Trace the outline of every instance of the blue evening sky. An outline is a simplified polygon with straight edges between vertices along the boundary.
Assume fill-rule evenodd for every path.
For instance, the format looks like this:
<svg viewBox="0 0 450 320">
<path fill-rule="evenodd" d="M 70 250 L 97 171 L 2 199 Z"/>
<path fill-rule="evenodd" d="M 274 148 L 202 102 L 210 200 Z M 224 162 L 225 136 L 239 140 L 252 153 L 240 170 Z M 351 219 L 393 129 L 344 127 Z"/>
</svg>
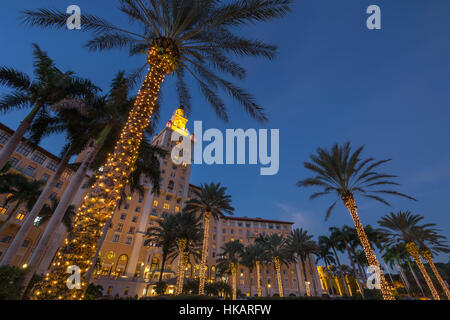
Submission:
<svg viewBox="0 0 450 320">
<path fill-rule="evenodd" d="M 262 126 L 251 119 L 232 100 L 227 99 L 231 117 L 229 125 L 221 122 L 202 98 L 196 85 L 192 85 L 193 109 L 188 125 L 192 131 L 193 120 L 203 120 L 203 128 L 218 128 L 224 132 L 226 128 L 280 128 L 280 171 L 275 176 L 259 176 L 259 166 L 243 165 L 196 165 L 192 171 L 191 184 L 220 180 L 232 195 L 236 215 L 293 221 L 316 236 L 326 233 L 330 226 L 353 225 L 350 216 L 342 204 L 338 205 L 329 220 L 324 222 L 325 209 L 335 200 L 334 196 L 309 201 L 312 190 L 297 188 L 295 183 L 309 174 L 301 165 L 317 147 L 329 147 L 332 143 L 350 140 L 354 146 L 366 145 L 364 155 L 379 159 L 392 158 L 392 162 L 384 166 L 385 171 L 399 176 L 400 190 L 415 197 L 420 201 L 414 202 L 400 198 L 387 197 L 393 208 L 370 200 L 357 198 L 360 216 L 364 224 L 376 225 L 377 219 L 390 211 L 407 210 L 424 215 L 427 222 L 438 224 L 446 236 L 450 236 L 449 180 L 450 176 L 449 120 L 450 80 L 449 0 L 400 0 L 394 1 L 372 0 L 298 0 L 288 18 L 268 24 L 260 24 L 243 29 L 244 33 L 279 46 L 279 56 L 272 62 L 261 59 L 239 59 L 248 71 L 248 78 L 240 84 L 254 94 L 267 111 L 270 121 Z M 72 4 L 78 4 L 83 11 L 96 14 L 124 27 L 135 29 L 117 9 L 117 1 L 20 0 L 0 2 L 1 64 L 16 68 L 30 74 L 32 70 L 31 43 L 36 43 L 52 57 L 62 70 L 73 70 L 80 76 L 89 78 L 106 91 L 113 76 L 120 69 L 131 70 L 145 62 L 144 56 L 130 58 L 125 50 L 91 53 L 81 46 L 91 37 L 80 31 L 47 30 L 21 25 L 19 21 L 20 10 L 42 7 L 65 9 Z M 167 80 L 164 89 L 161 128 L 178 105 L 172 81 Z M 365 9 L 372 4 L 380 5 L 382 13 L 382 30 L 367 30 Z M 0 121 L 15 129 L 27 111 L 0 114 Z M 41 146 L 58 155 L 64 138 L 56 136 L 44 140 Z M 448 255 L 440 255 L 439 260 L 448 262 Z M 5 88 L 0 88 L 0 93 L 6 92 Z"/>
</svg>

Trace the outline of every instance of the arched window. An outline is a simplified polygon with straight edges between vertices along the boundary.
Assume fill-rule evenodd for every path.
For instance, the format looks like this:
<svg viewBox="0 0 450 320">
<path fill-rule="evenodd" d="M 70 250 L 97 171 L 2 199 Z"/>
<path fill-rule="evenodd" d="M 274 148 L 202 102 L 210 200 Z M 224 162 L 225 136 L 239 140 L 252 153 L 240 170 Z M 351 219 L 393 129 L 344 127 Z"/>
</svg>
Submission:
<svg viewBox="0 0 450 320">
<path fill-rule="evenodd" d="M 118 257 L 118 258 L 116 266 L 116 275 L 119 276 L 123 275 L 126 269 L 128 261 L 128 256 L 125 254 L 123 254 Z"/>
<path fill-rule="evenodd" d="M 150 267 L 150 271 L 154 271 L 159 268 L 160 262 L 159 258 L 157 257 L 153 257 L 152 262 Z"/>
</svg>

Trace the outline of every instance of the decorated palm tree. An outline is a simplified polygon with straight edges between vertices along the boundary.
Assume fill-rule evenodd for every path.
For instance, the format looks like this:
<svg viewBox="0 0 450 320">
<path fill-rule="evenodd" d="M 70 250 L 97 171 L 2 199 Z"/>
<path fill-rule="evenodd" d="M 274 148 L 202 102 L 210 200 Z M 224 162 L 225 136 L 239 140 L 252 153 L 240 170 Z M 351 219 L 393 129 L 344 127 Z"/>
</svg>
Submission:
<svg viewBox="0 0 450 320">
<path fill-rule="evenodd" d="M 268 21 L 282 17 L 290 10 L 291 0 L 243 1 L 190 0 L 186 1 L 147 0 L 121 0 L 121 11 L 140 26 L 140 32 L 133 32 L 117 26 L 96 16 L 85 13 L 81 16 L 82 30 L 94 32 L 94 38 L 86 44 L 92 50 L 101 50 L 128 47 L 130 54 L 144 53 L 150 68 L 139 91 L 133 108 L 112 153 L 103 167 L 103 172 L 88 193 L 79 210 L 74 232 L 69 235 L 68 243 L 57 259 L 61 267 L 55 268 L 47 279 L 40 296 L 44 298 L 81 299 L 87 283 L 82 283 L 82 289 L 72 292 L 66 289 L 64 284 L 66 263 L 80 265 L 83 277 L 89 268 L 102 227 L 111 216 L 121 192 L 133 168 L 144 131 L 148 124 L 158 98 L 161 86 L 167 75 L 171 74 L 176 76 L 180 103 L 189 109 L 190 103 L 190 96 L 185 80 L 187 74 L 198 84 L 201 91 L 221 119 L 228 119 L 225 105 L 219 95 L 218 89 L 232 96 L 254 118 L 262 121 L 266 119 L 262 107 L 257 104 L 251 94 L 220 76 L 220 72 L 240 80 L 244 78 L 246 73 L 244 68 L 230 58 L 231 55 L 240 56 L 274 58 L 276 48 L 259 40 L 251 40 L 239 34 L 241 27 L 246 24 L 261 21 Z M 25 11 L 24 21 L 32 26 L 66 28 L 67 13 L 55 10 L 42 9 L 35 11 Z M 200 293 L 204 292 L 204 276 L 200 284 Z"/>
<path fill-rule="evenodd" d="M 50 112 L 51 107 L 65 99 L 68 100 L 83 97 L 92 93 L 98 90 L 89 80 L 79 78 L 74 76 L 72 71 L 64 72 L 58 69 L 52 59 L 35 44 L 33 44 L 34 70 L 34 79 L 31 79 L 27 74 L 12 68 L 4 67 L 0 67 L 0 85 L 9 86 L 13 91 L 0 97 L 0 112 L 7 112 L 18 109 L 31 108 L 31 110 L 28 114 L 22 121 L 12 136 L 0 151 L 0 168 L 3 168 L 13 153 L 32 124 L 37 114 Z"/>
<path fill-rule="evenodd" d="M 428 224 L 418 225 L 424 217 L 416 214 L 413 214 L 409 211 L 404 212 L 400 211 L 397 214 L 392 212 L 382 217 L 378 222 L 381 227 L 381 231 L 383 232 L 384 242 L 388 246 L 400 243 L 404 243 L 406 249 L 413 258 L 422 274 L 432 295 L 434 300 L 440 300 L 439 294 L 435 288 L 433 283 L 425 268 L 420 255 L 419 249 L 416 242 L 418 238 L 422 239 L 435 231 L 432 227 L 436 225 L 432 224 Z"/>
<path fill-rule="evenodd" d="M 319 236 L 318 241 L 319 246 L 322 246 L 327 247 L 332 249 L 337 265 L 337 270 L 340 278 L 342 278 L 344 285 L 346 293 L 349 297 L 350 294 L 348 290 L 348 285 L 345 278 L 342 270 L 342 266 L 338 255 L 337 252 L 337 246 L 336 248 L 337 240 L 335 237 L 336 235 L 332 234 L 330 230 L 330 236 Z M 337 282 L 339 286 L 339 281 L 337 281 Z"/>
<path fill-rule="evenodd" d="M 289 251 L 288 243 L 287 239 L 277 234 L 265 235 L 267 236 L 260 235 L 255 241 L 263 246 L 269 260 L 273 263 L 275 271 L 276 271 L 278 287 L 279 294 L 280 298 L 284 296 L 281 274 L 281 265 L 283 264 L 288 265 L 291 255 Z"/>
<path fill-rule="evenodd" d="M 194 213 L 182 212 L 174 214 L 175 224 L 175 229 L 174 231 L 178 249 L 178 266 L 177 275 L 176 294 L 182 294 L 185 274 L 185 267 L 189 260 L 189 253 L 197 250 L 202 240 L 203 231 L 201 225 L 200 217 L 196 217 Z"/>
<path fill-rule="evenodd" d="M 307 275 L 305 262 L 308 257 L 313 254 L 317 251 L 317 244 L 312 240 L 313 236 L 307 233 L 309 232 L 301 228 L 292 230 L 287 240 L 287 249 L 289 253 L 293 256 L 294 261 L 298 262 L 299 259 L 302 265 L 304 281 L 304 285 L 309 295 L 310 295 L 309 287 L 307 283 L 308 279 Z M 309 278 L 314 279 L 314 274 L 311 274 Z"/>
<path fill-rule="evenodd" d="M 242 265 L 248 268 L 250 275 L 250 296 L 252 296 L 252 279 L 251 275 L 256 268 L 257 288 L 257 296 L 260 297 L 262 296 L 261 283 L 261 264 L 267 261 L 267 256 L 265 250 L 261 244 L 256 243 L 245 247 L 243 252 L 241 253 L 240 262 Z"/>
<path fill-rule="evenodd" d="M 244 249 L 243 244 L 238 240 L 226 242 L 221 249 L 222 251 L 217 261 L 217 267 L 219 274 L 230 274 L 232 278 L 232 300 L 237 300 L 237 272 L 240 261 L 240 257 Z"/>
<path fill-rule="evenodd" d="M 336 264 L 336 261 L 333 254 L 330 249 L 332 249 L 327 245 L 323 244 L 321 245 L 319 244 L 316 251 L 314 253 L 316 256 L 316 263 L 317 263 L 321 260 L 324 264 L 323 268 L 327 276 L 329 281 L 330 293 L 334 295 L 335 295 L 336 292 L 335 292 L 332 280 L 332 276 L 330 272 L 329 268 L 332 264 Z"/>
<path fill-rule="evenodd" d="M 372 158 L 362 159 L 360 156 L 364 147 L 357 148 L 353 153 L 349 141 L 343 145 L 334 144 L 330 150 L 318 148 L 316 154 L 310 156 L 311 162 L 305 162 L 304 167 L 313 172 L 315 176 L 299 181 L 296 186 L 303 187 L 317 187 L 323 189 L 311 195 L 310 199 L 314 199 L 320 196 L 328 195 L 334 193 L 341 199 L 348 210 L 354 223 L 361 244 L 366 254 L 367 259 L 370 265 L 376 266 L 380 269 L 381 288 L 383 299 L 391 300 L 395 299 L 383 274 L 380 265 L 374 253 L 358 215 L 354 195 L 358 194 L 364 197 L 378 201 L 387 205 L 391 205 L 381 196 L 386 195 L 395 195 L 415 200 L 413 198 L 397 191 L 383 188 L 383 186 L 399 185 L 391 179 L 396 176 L 380 173 L 376 171 L 381 165 L 391 160 L 389 159 L 376 161 Z M 328 218 L 338 201 L 337 199 L 328 209 L 325 216 L 325 221 Z"/>
<path fill-rule="evenodd" d="M 44 182 L 35 180 L 30 180 L 21 174 L 11 173 L 7 173 L 0 178 L 7 183 L 1 185 L 0 190 L 0 195 L 6 195 L 6 198 L 3 202 L 2 207 L 6 207 L 9 203 L 13 204 L 12 209 L 5 212 L 7 216 L 0 227 L 0 236 L 9 224 L 10 220 L 14 217 L 18 210 L 22 206 L 29 211 L 37 200 L 41 191 Z"/>
<path fill-rule="evenodd" d="M 209 237 L 210 218 L 218 219 L 226 214 L 233 215 L 234 208 L 231 205 L 231 196 L 226 194 L 226 187 L 222 187 L 220 183 L 216 184 L 212 183 L 208 184 L 205 183 L 200 185 L 200 190 L 194 190 L 192 197 L 186 204 L 185 210 L 188 212 L 192 212 L 202 216 L 203 218 L 203 226 L 204 232 L 202 248 L 202 258 L 200 266 L 199 279 L 199 294 L 204 295 L 205 274 L 206 268 L 206 260 L 208 255 Z"/>
</svg>

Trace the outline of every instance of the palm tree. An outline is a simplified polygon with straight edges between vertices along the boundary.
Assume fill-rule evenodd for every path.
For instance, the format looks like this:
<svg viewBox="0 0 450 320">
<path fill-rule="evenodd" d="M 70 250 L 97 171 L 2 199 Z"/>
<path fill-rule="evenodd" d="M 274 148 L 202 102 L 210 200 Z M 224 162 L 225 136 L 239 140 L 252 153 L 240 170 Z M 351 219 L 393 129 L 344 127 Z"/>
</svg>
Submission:
<svg viewBox="0 0 450 320">
<path fill-rule="evenodd" d="M 7 112 L 16 109 L 20 109 L 32 107 L 32 109 L 20 124 L 13 135 L 9 139 L 0 152 L 0 168 L 3 168 L 33 122 L 38 113 L 47 113 L 50 107 L 64 99 L 72 99 L 82 97 L 98 90 L 89 80 L 79 78 L 74 76 L 72 71 L 63 72 L 57 68 L 53 60 L 35 44 L 33 44 L 34 70 L 34 78 L 33 80 L 26 74 L 12 68 L 4 67 L 0 67 L 0 85 L 4 85 L 9 87 L 14 91 L 3 96 L 0 100 L 0 112 Z"/>
<path fill-rule="evenodd" d="M 50 204 L 45 204 L 38 216 L 38 218 L 35 223 L 35 226 L 39 227 L 49 220 L 51 216 L 54 212 L 58 205 L 59 201 L 56 198 L 52 200 Z M 72 229 L 73 225 L 73 219 L 75 215 L 75 208 L 72 204 L 66 211 L 66 212 L 62 221 L 62 222 L 66 229 L 66 232 L 68 232 Z"/>
<path fill-rule="evenodd" d="M 333 252 L 338 266 L 339 276 L 342 278 L 347 296 L 351 295 L 350 294 L 348 290 L 348 283 L 347 283 L 343 273 L 342 266 L 339 257 L 337 253 L 337 246 L 336 248 L 337 239 L 334 238 L 338 235 L 332 234 L 330 230 L 330 234 L 331 233 L 329 237 L 324 235 L 323 236 L 319 236 L 318 241 L 319 246 L 323 246 L 331 248 Z"/>
<path fill-rule="evenodd" d="M 330 150 L 319 148 L 317 150 L 317 154 L 310 156 L 312 162 L 305 162 L 304 167 L 317 175 L 298 182 L 296 186 L 303 187 L 320 187 L 322 190 L 311 195 L 310 199 L 312 199 L 335 192 L 340 198 L 349 211 L 355 226 L 359 239 L 367 257 L 369 264 L 378 267 L 380 271 L 381 288 L 383 299 L 393 300 L 394 298 L 387 282 L 382 273 L 380 265 L 372 249 L 357 212 L 357 207 L 355 203 L 354 194 L 360 194 L 363 196 L 383 203 L 389 205 L 387 201 L 381 197 L 385 194 L 394 195 L 414 199 L 404 194 L 393 190 L 377 189 L 381 186 L 392 185 L 399 185 L 390 179 L 396 176 L 385 174 L 381 174 L 375 171 L 380 165 L 389 161 L 391 159 L 376 161 L 373 158 L 361 159 L 360 155 L 364 147 L 360 147 L 353 154 L 349 141 L 341 146 L 335 143 Z M 336 200 L 328 209 L 326 213 L 325 220 L 329 217 L 338 200 Z"/>
<path fill-rule="evenodd" d="M 348 226 L 344 225 L 342 228 L 332 227 L 331 226 L 330 231 L 334 238 L 337 242 L 337 248 L 341 251 L 346 250 L 354 273 L 356 282 L 363 298 L 365 300 L 363 289 L 359 281 L 358 273 L 356 269 L 355 264 L 356 257 L 354 249 L 356 242 L 358 238 L 356 232 L 356 230 Z"/>
<path fill-rule="evenodd" d="M 232 300 L 237 300 L 237 272 L 238 266 L 240 262 L 240 256 L 244 250 L 244 246 L 242 244 L 239 240 L 233 240 L 235 241 L 230 241 L 224 244 L 225 245 L 221 248 L 222 252 L 220 256 L 217 260 L 217 268 L 220 274 L 231 274 L 232 280 Z"/>
<path fill-rule="evenodd" d="M 140 26 L 141 33 L 129 31 L 114 25 L 98 17 L 86 13 L 82 15 L 83 30 L 94 32 L 95 37 L 86 44 L 90 50 L 101 50 L 128 47 L 131 54 L 145 53 L 150 69 L 138 93 L 135 103 L 114 150 L 103 167 L 103 173 L 90 189 L 81 206 L 79 215 L 88 216 L 99 223 L 92 224 L 83 219 L 77 220 L 73 233 L 68 237 L 80 242 L 88 244 L 82 255 L 92 258 L 95 253 L 95 245 L 100 236 L 103 225 L 111 216 L 124 183 L 132 171 L 144 130 L 148 124 L 157 100 L 161 85 L 168 74 L 177 75 L 177 86 L 180 103 L 189 109 L 190 105 L 190 96 L 184 77 L 187 72 L 197 82 L 202 93 L 221 119 L 228 120 L 225 104 L 216 92 L 220 89 L 235 99 L 254 118 L 262 122 L 266 119 L 262 107 L 255 103 L 253 96 L 210 69 L 241 79 L 245 77 L 245 69 L 229 58 L 230 55 L 273 58 L 277 48 L 258 40 L 250 40 L 238 34 L 240 26 L 257 21 L 268 21 L 285 16 L 290 10 L 291 0 L 244 1 L 219 2 L 215 0 L 185 1 L 153 0 L 145 3 L 141 0 L 121 0 L 121 11 Z M 65 12 L 45 9 L 34 11 L 25 11 L 24 22 L 36 26 L 65 28 L 67 17 Z M 55 289 L 54 280 L 59 285 L 57 290 L 45 290 L 41 298 L 56 298 L 60 295 L 70 299 L 82 298 L 85 287 L 75 292 L 69 292 L 62 283 L 66 276 L 64 268 L 60 267 L 53 270 L 46 283 L 46 287 Z M 60 265 L 65 265 L 67 261 L 72 265 L 73 253 L 69 250 L 67 254 L 61 255 Z M 79 261 L 81 269 L 85 270 L 90 260 Z M 200 278 L 200 292 L 204 293 L 204 279 Z"/>
<path fill-rule="evenodd" d="M 386 264 L 393 268 L 393 266 L 396 266 L 400 273 L 400 277 L 404 283 L 406 289 L 409 296 L 410 296 L 409 286 L 410 286 L 407 278 L 403 270 L 402 264 L 407 260 L 409 265 L 410 265 L 409 261 L 409 257 L 406 249 L 403 244 L 397 244 L 396 246 L 386 247 L 384 248 L 384 252 L 382 257 Z M 414 272 L 413 275 L 417 285 L 421 290 L 425 297 L 422 287 L 419 282 Z M 413 268 L 409 269 L 413 272 Z"/>
<path fill-rule="evenodd" d="M 175 224 L 175 228 L 174 232 L 178 248 L 178 266 L 176 290 L 176 294 L 182 294 L 185 274 L 185 265 L 189 260 L 189 252 L 197 249 L 202 239 L 202 235 L 203 233 L 201 227 L 200 217 L 196 217 L 194 213 L 182 212 L 174 214 Z"/>
<path fill-rule="evenodd" d="M 424 266 L 416 243 L 415 243 L 418 231 L 421 229 L 432 231 L 434 230 L 429 228 L 435 224 L 431 224 L 417 225 L 423 218 L 421 215 L 413 214 L 409 211 L 404 212 L 400 211 L 396 214 L 392 212 L 382 217 L 378 222 L 382 229 L 385 245 L 392 245 L 400 243 L 398 242 L 403 242 L 408 253 L 412 256 L 423 276 L 432 295 L 434 300 L 440 300 L 438 293 L 433 284 L 431 279 Z"/>
<path fill-rule="evenodd" d="M 9 203 L 13 203 L 14 207 L 6 213 L 7 217 L 0 227 L 0 236 L 9 224 L 10 220 L 21 206 L 25 206 L 26 210 L 30 210 L 39 196 L 42 186 L 45 182 L 34 180 L 28 180 L 24 175 L 12 173 L 8 173 L 2 176 L 2 180 L 8 182 L 0 188 L 0 194 L 7 194 L 2 206 L 5 207 Z"/>
<path fill-rule="evenodd" d="M 276 271 L 278 286 L 279 296 L 282 297 L 284 296 L 281 274 L 281 264 L 288 265 L 290 257 L 292 256 L 289 251 L 288 242 L 285 238 L 277 234 L 265 235 L 267 236 L 260 235 L 255 241 L 263 246 L 269 259 L 273 264 Z"/>
<path fill-rule="evenodd" d="M 309 294 L 309 287 L 307 283 L 308 279 L 306 271 L 305 261 L 309 256 L 317 251 L 317 244 L 312 240 L 313 236 L 307 233 L 309 232 L 301 228 L 292 230 L 287 240 L 287 248 L 293 259 L 298 264 L 297 256 L 301 262 L 302 266 L 304 281 L 305 281 L 304 286 Z M 312 274 L 310 279 L 314 279 L 314 274 Z"/>
<path fill-rule="evenodd" d="M 319 243 L 317 250 L 314 252 L 317 258 L 316 263 L 320 261 L 321 259 L 324 263 L 324 269 L 327 274 L 328 279 L 329 281 L 329 285 L 331 292 L 331 294 L 335 295 L 336 294 L 332 281 L 332 277 L 329 271 L 329 266 L 336 263 L 336 261 L 333 254 L 330 250 L 331 248 L 327 245 L 322 244 L 321 246 Z"/>
<path fill-rule="evenodd" d="M 163 278 L 164 269 L 168 256 L 174 251 L 177 244 L 176 241 L 175 231 L 176 229 L 176 219 L 174 215 L 166 214 L 166 213 L 162 215 L 162 219 L 157 221 L 158 226 L 149 228 L 146 234 L 148 238 L 144 243 L 145 246 L 151 242 L 156 244 L 156 246 L 160 247 L 162 251 L 162 257 L 160 274 L 159 278 L 159 282 L 161 282 Z"/>
<path fill-rule="evenodd" d="M 199 294 L 204 295 L 205 274 L 206 266 L 206 261 L 208 254 L 209 236 L 210 218 L 218 219 L 226 214 L 233 215 L 234 208 L 230 205 L 231 201 L 231 196 L 226 194 L 226 187 L 222 187 L 219 182 L 217 185 L 211 182 L 210 184 L 201 184 L 199 191 L 194 189 L 192 199 L 186 202 L 185 210 L 188 212 L 192 212 L 201 215 L 203 218 L 203 224 L 204 232 L 202 250 L 202 258 L 200 266 L 199 279 Z"/>
<path fill-rule="evenodd" d="M 252 296 L 252 279 L 251 274 L 253 273 L 253 269 L 256 268 L 257 284 L 257 296 L 260 297 L 262 296 L 261 283 L 261 263 L 268 260 L 264 249 L 260 244 L 256 243 L 245 247 L 243 252 L 241 253 L 240 262 L 242 265 L 248 268 L 250 276 L 250 296 Z"/>
</svg>

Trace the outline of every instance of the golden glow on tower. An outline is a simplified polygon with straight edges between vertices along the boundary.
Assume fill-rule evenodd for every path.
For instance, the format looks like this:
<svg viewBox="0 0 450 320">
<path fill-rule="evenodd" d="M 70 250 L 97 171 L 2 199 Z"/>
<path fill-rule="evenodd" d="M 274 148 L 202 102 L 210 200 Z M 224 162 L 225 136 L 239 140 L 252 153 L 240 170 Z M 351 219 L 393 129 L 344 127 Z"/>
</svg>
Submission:
<svg viewBox="0 0 450 320">
<path fill-rule="evenodd" d="M 168 127 L 175 131 L 184 136 L 187 136 L 189 133 L 187 129 L 186 128 L 186 124 L 188 121 L 188 119 L 184 117 L 185 114 L 183 106 L 180 106 L 174 113 L 171 118 L 167 123 L 167 127 Z"/>
</svg>

